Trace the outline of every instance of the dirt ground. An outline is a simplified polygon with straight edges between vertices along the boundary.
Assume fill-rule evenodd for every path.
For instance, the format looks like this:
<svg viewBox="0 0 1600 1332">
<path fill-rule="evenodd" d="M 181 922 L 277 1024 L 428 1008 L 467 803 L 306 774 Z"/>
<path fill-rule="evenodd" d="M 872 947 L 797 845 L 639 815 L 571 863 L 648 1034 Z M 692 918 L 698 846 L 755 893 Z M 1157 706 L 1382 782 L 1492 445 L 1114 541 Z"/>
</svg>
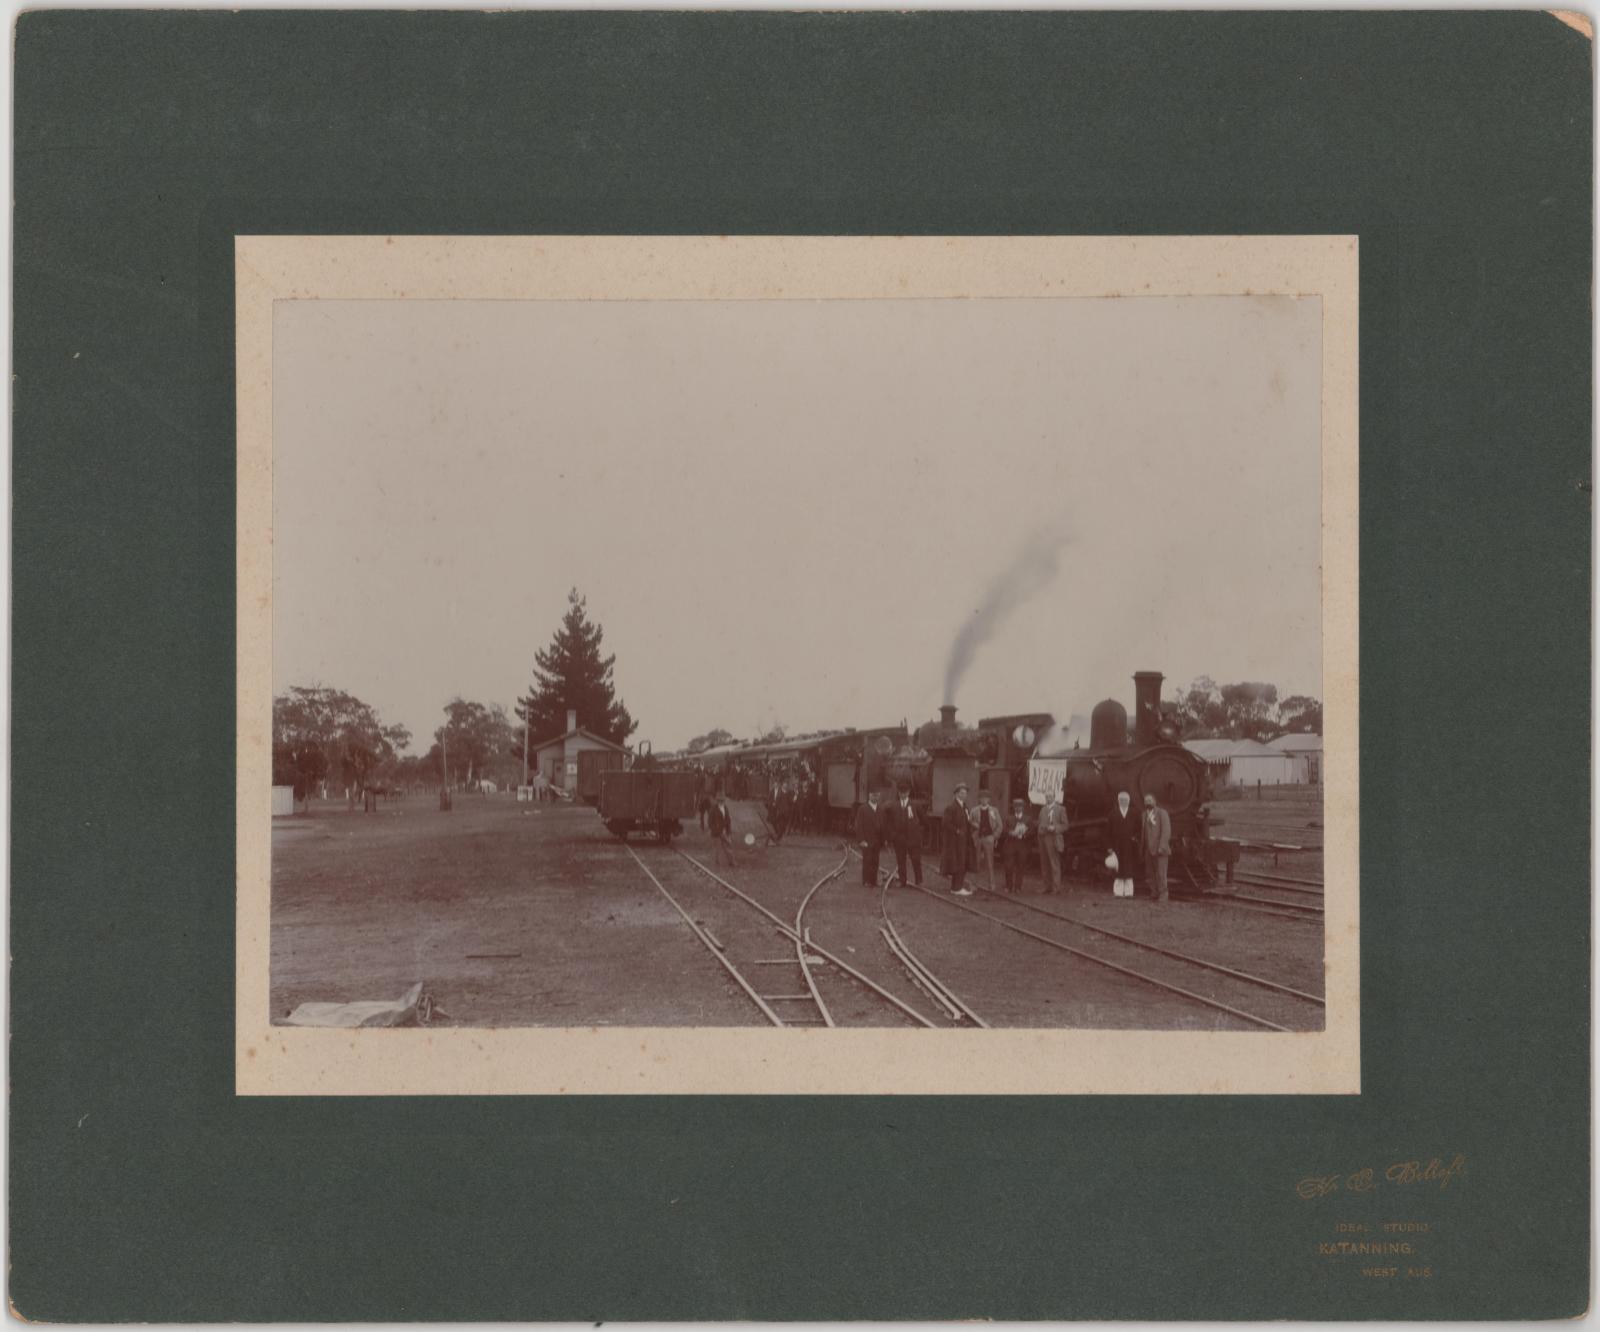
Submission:
<svg viewBox="0 0 1600 1332">
<path fill-rule="evenodd" d="M 331 806 L 273 824 L 272 1013 L 280 1022 L 299 1002 L 393 998 L 423 980 L 450 1023 L 469 1026 L 678 1026 L 766 1025 L 767 1019 L 662 893 L 666 889 L 785 1020 L 818 1021 L 790 937 L 677 853 L 646 838 L 619 843 L 587 807 L 519 804 L 509 796 L 461 796 L 448 815 L 422 796 L 365 814 Z M 803 897 L 821 879 L 801 922 L 815 943 L 875 981 L 901 1002 L 897 1006 L 826 963 L 812 969 L 824 1002 L 837 1025 L 900 1026 L 952 1024 L 883 941 L 884 904 L 906 945 L 969 1007 L 992 1026 L 1233 1029 L 1245 1025 L 1233 1017 L 1058 950 L 955 907 L 933 860 L 926 862 L 928 894 L 897 888 L 887 896 L 862 884 L 861 865 L 835 840 L 814 835 L 768 847 L 754 806 L 735 806 L 736 865 L 716 871 L 791 927 Z M 1323 981 L 1321 924 L 1186 903 L 1112 898 L 1108 885 L 1082 885 L 1068 898 L 1039 896 L 1031 873 L 1025 901 L 1152 943 L 1320 994 Z M 965 902 L 982 911 L 1156 977 L 1214 996 L 1295 1027 L 1319 1026 L 1321 1016 L 1286 1020 L 1278 1000 L 1222 980 L 1214 993 L 1195 981 L 1195 970 L 981 894 Z M 709 838 L 694 826 L 674 845 L 715 869 Z"/>
</svg>

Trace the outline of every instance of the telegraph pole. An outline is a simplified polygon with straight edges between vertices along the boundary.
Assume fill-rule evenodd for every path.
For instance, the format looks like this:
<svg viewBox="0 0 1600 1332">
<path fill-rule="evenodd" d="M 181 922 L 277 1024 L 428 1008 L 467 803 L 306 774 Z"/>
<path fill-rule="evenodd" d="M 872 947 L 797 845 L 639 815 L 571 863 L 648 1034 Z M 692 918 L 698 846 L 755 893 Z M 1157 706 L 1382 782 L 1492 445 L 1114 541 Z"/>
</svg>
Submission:
<svg viewBox="0 0 1600 1332">
<path fill-rule="evenodd" d="M 451 807 L 451 802 L 449 786 L 447 734 L 442 728 L 440 735 L 442 770 L 442 780 L 440 792 L 440 811 L 449 811 Z"/>
<path fill-rule="evenodd" d="M 524 725 L 524 765 L 523 786 L 527 786 L 529 782 L 529 737 L 530 731 L 529 716 L 531 709 L 527 699 L 523 699 L 524 711 L 523 715 Z"/>
</svg>

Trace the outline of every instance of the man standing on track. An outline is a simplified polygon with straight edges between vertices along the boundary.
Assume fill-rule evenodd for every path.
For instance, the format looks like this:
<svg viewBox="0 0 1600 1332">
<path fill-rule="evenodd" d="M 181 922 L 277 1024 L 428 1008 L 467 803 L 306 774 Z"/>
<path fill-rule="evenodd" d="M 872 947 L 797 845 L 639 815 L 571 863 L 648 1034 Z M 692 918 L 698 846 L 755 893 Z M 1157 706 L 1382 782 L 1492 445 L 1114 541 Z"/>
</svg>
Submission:
<svg viewBox="0 0 1600 1332">
<path fill-rule="evenodd" d="M 898 798 L 885 812 L 886 840 L 894 847 L 898 882 L 920 888 L 923 880 L 921 852 L 923 835 L 920 821 L 912 800 L 909 786 L 902 784 L 898 791 Z M 907 860 L 909 856 L 914 878 L 907 879 Z"/>
<path fill-rule="evenodd" d="M 1145 860 L 1150 869 L 1154 894 L 1157 901 L 1165 903 L 1168 899 L 1168 869 L 1170 854 L 1171 823 L 1169 814 L 1158 806 L 1153 795 L 1145 794 L 1145 815 L 1143 821 L 1143 848 Z"/>
<path fill-rule="evenodd" d="M 943 813 L 942 872 L 951 879 L 951 888 L 954 895 L 971 896 L 973 891 L 965 887 L 965 875 L 972 866 L 971 827 L 966 803 L 968 788 L 966 783 L 959 783 L 955 788 L 954 797 Z"/>
<path fill-rule="evenodd" d="M 868 792 L 868 801 L 857 809 L 855 830 L 862 861 L 862 885 L 874 890 L 878 885 L 879 863 L 883 839 L 883 820 L 877 805 L 878 794 L 875 790 Z"/>
<path fill-rule="evenodd" d="M 1053 792 L 1041 813 L 1038 825 L 1042 890 L 1046 895 L 1060 892 L 1062 885 L 1062 861 L 1064 853 L 1064 842 L 1068 821 L 1059 792 Z"/>
<path fill-rule="evenodd" d="M 1012 801 L 1012 812 L 1005 828 L 1001 845 L 1006 889 L 1007 894 L 1020 894 L 1023 889 L 1026 853 L 1029 831 L 1025 809 L 1025 803 L 1021 798 Z"/>
<path fill-rule="evenodd" d="M 989 793 L 986 789 L 979 792 L 979 805 L 971 814 L 971 821 L 976 847 L 976 861 L 974 867 L 982 866 L 986 872 L 988 891 L 993 892 L 995 887 L 994 874 L 994 854 L 997 840 L 1001 832 L 1001 816 L 999 810 L 991 805 Z"/>
<path fill-rule="evenodd" d="M 714 842 L 715 863 L 730 865 L 736 864 L 731 838 L 731 812 L 728 808 L 725 794 L 719 792 L 707 815 L 707 828 Z"/>
</svg>

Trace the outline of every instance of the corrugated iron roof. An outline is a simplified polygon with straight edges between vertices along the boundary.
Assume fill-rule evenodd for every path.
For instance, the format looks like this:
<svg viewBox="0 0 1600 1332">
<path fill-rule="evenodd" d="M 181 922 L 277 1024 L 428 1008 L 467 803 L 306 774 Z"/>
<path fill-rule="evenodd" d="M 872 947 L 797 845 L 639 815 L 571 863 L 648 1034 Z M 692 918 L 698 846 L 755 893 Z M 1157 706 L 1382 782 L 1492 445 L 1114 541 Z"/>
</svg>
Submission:
<svg viewBox="0 0 1600 1332">
<path fill-rule="evenodd" d="M 1238 757 L 1284 757 L 1283 753 L 1257 741 L 1248 739 L 1210 738 L 1184 741 L 1185 748 L 1208 762 L 1220 762 Z"/>
</svg>

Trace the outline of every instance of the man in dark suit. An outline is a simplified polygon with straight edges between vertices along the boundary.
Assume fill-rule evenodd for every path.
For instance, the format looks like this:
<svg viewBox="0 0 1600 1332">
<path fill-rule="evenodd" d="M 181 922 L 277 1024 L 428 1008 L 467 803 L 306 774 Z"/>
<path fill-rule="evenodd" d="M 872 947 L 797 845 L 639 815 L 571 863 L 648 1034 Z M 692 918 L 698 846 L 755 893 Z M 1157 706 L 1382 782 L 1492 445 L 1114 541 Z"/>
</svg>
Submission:
<svg viewBox="0 0 1600 1332">
<path fill-rule="evenodd" d="M 878 883 L 879 863 L 883 839 L 883 825 L 877 802 L 878 792 L 870 791 L 867 802 L 859 807 L 856 814 L 855 830 L 862 861 L 862 884 L 870 888 L 876 888 Z"/>
<path fill-rule="evenodd" d="M 923 835 L 920 819 L 912 800 L 909 786 L 902 785 L 897 792 L 898 799 L 886 809 L 884 817 L 885 838 L 894 849 L 898 882 L 921 888 L 923 879 L 921 852 Z M 909 856 L 914 878 L 907 879 L 907 860 Z"/>
<path fill-rule="evenodd" d="M 1012 801 L 1012 812 L 1002 830 L 1000 845 L 1007 894 L 1020 894 L 1023 889 L 1027 847 L 1031 831 L 1026 815 L 1025 803 L 1021 798 Z"/>
<path fill-rule="evenodd" d="M 951 888 L 954 895 L 971 896 L 973 891 L 965 887 L 965 876 L 973 864 L 970 815 L 966 803 L 968 788 L 966 783 L 960 783 L 955 788 L 954 797 L 945 810 L 943 816 L 941 869 L 951 880 Z"/>
<path fill-rule="evenodd" d="M 732 821 L 725 795 L 720 792 L 708 811 L 707 820 L 708 831 L 714 842 L 715 863 L 732 865 L 736 862 L 731 839 Z"/>
</svg>

